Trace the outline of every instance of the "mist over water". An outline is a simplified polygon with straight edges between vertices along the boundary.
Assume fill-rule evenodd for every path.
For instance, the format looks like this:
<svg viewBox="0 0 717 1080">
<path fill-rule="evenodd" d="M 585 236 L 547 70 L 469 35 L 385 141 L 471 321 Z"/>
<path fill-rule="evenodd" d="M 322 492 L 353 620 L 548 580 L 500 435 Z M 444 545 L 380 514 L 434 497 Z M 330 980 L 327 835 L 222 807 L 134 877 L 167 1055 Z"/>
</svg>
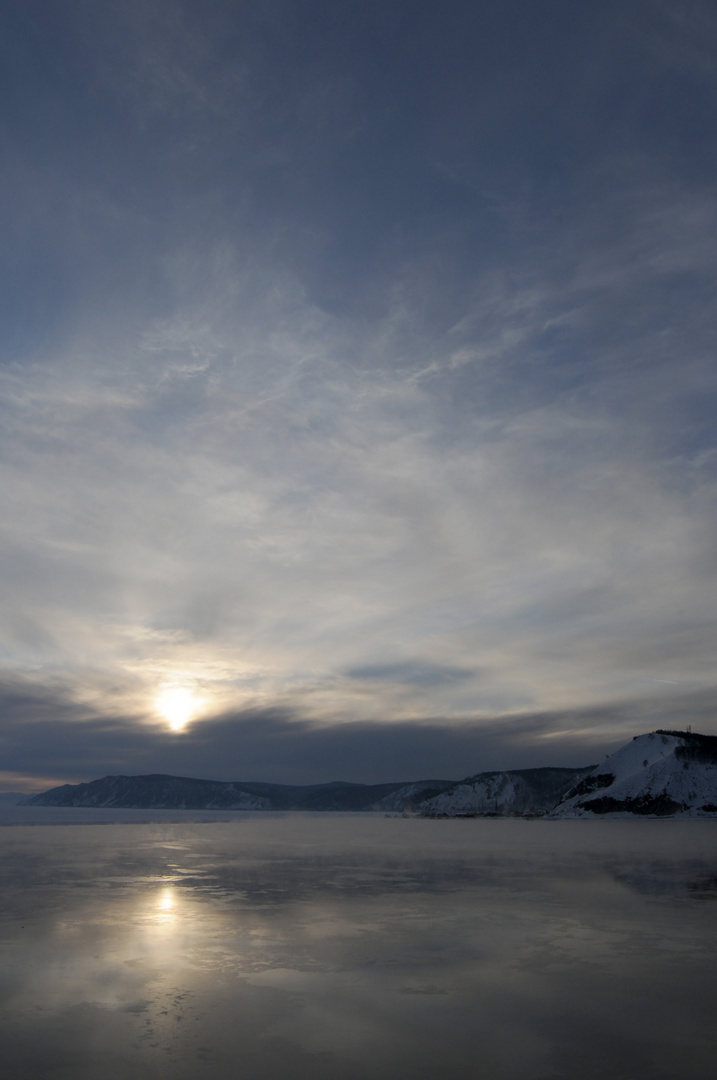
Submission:
<svg viewBox="0 0 717 1080">
<path fill-rule="evenodd" d="M 714 1077 L 717 919 L 716 823 L 651 821 L 557 822 L 505 820 L 436 821 L 344 815 L 245 815 L 226 821 L 180 821 L 166 818 L 99 825 L 9 825 L 0 830 L 0 990 L 4 1019 L 0 1034 L 0 1061 L 11 1080 L 122 1080 L 263 1077 L 369 1080 L 466 1076 L 498 1080 L 708 1080 Z"/>
</svg>

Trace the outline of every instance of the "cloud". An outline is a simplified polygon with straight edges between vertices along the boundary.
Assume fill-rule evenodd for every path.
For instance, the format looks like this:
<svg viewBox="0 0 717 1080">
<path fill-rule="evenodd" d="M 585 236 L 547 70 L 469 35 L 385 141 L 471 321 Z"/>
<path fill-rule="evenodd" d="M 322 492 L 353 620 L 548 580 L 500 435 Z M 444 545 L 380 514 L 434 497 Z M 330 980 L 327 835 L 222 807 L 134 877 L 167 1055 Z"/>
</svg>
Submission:
<svg viewBox="0 0 717 1080">
<path fill-rule="evenodd" d="M 475 402 L 486 384 L 491 406 L 467 427 L 463 400 L 446 416 L 444 395 L 456 372 L 418 382 L 401 368 L 364 369 L 341 358 L 352 328 L 313 309 L 296 285 L 274 292 L 269 310 L 244 297 L 227 259 L 219 262 L 217 299 L 184 309 L 180 319 L 156 321 L 137 341 L 123 342 L 124 362 L 118 369 L 76 352 L 5 378 L 6 400 L 14 408 L 13 451 L 3 470 L 9 511 L 5 553 L 12 649 L 22 668 L 38 661 L 118 671 L 148 686 L 178 670 L 216 684 L 219 692 L 284 697 L 323 690 L 322 713 L 414 712 L 411 684 L 439 691 L 435 706 L 461 716 L 482 708 L 557 707 L 565 698 L 603 700 L 678 660 L 698 682 L 707 673 L 709 532 L 704 512 L 712 478 L 672 457 L 668 474 L 644 419 L 628 425 L 615 407 L 591 403 L 588 392 L 611 400 L 621 379 L 632 394 L 650 374 L 615 375 L 564 394 L 549 393 L 546 381 L 503 409 L 490 392 L 496 374 L 474 369 L 464 397 Z M 379 698 L 352 691 L 340 674 L 372 671 L 384 690 Z M 626 673 L 621 641 L 634 653 L 638 635 L 642 660 Z M 515 304 L 542 320 L 545 304 L 536 297 Z M 480 682 L 439 676 L 440 671 L 481 672 Z M 383 678 L 374 656 L 387 656 Z"/>
<path fill-rule="evenodd" d="M 16 211 L 7 238 L 26 254 L 7 313 L 9 342 L 0 376 L 3 589 L 2 672 L 28 692 L 49 686 L 143 742 L 155 721 L 153 698 L 164 685 L 191 683 L 212 702 L 207 715 L 286 715 L 329 732 L 435 716 L 448 728 L 526 715 L 559 717 L 653 702 L 654 679 L 698 695 L 711 688 L 714 626 L 714 499 L 713 228 L 717 212 L 705 142 L 697 130 L 685 139 L 680 108 L 662 109 L 659 85 L 701 102 L 709 75 L 703 66 L 678 89 L 710 18 L 696 5 L 675 30 L 664 5 L 646 5 L 640 15 L 593 14 L 561 8 L 544 50 L 534 51 L 534 11 L 506 40 L 481 12 L 447 14 L 361 11 L 362 45 L 339 13 L 307 39 L 296 34 L 304 14 L 280 3 L 250 15 L 218 7 L 210 20 L 189 4 L 71 9 L 73 32 L 20 20 L 13 31 L 32 60 L 14 72 L 20 102 L 57 100 L 53 124 L 31 125 L 25 103 L 8 120 L 8 163 L 3 192 Z M 401 65 L 377 65 L 369 58 L 401 41 Z M 55 50 L 67 44 L 70 59 L 60 71 Z M 468 44 L 478 42 L 487 62 L 478 66 Z M 427 26 L 443 46 L 427 49 Z M 569 23 L 574 49 L 562 49 Z"/>
<path fill-rule="evenodd" d="M 142 715 L 98 713 L 87 704 L 77 703 L 58 687 L 23 689 L 6 685 L 0 694 L 5 789 L 40 790 L 65 782 L 79 782 L 110 774 L 138 775 L 156 772 L 219 779 L 311 784 L 338 780 L 369 783 L 422 779 L 458 779 L 486 770 L 556 766 L 574 767 L 595 763 L 636 735 L 657 727 L 708 730 L 713 722 L 717 691 L 714 685 L 699 693 L 654 682 L 637 698 L 597 707 L 464 718 L 460 723 L 447 716 L 420 715 L 402 720 L 363 720 L 329 724 L 303 714 L 301 705 L 252 707 L 194 721 L 178 735 L 156 721 L 149 726 Z"/>
<path fill-rule="evenodd" d="M 476 674 L 471 670 L 443 665 L 413 663 L 409 662 L 390 664 L 375 663 L 353 668 L 346 672 L 350 679 L 368 680 L 381 682 L 386 681 L 432 686 L 473 678 Z"/>
</svg>

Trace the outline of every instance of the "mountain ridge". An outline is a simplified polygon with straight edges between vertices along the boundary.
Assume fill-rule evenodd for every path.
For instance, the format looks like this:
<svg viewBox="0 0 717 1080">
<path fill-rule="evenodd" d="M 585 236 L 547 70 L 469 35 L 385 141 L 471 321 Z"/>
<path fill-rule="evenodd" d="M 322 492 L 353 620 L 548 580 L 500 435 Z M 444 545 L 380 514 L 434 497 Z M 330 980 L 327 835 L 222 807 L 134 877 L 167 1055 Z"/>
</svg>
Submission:
<svg viewBox="0 0 717 1080">
<path fill-rule="evenodd" d="M 478 773 L 458 781 L 431 779 L 369 785 L 338 781 L 313 785 L 290 785 L 248 781 L 214 781 L 156 773 L 137 776 L 113 775 L 84 783 L 57 787 L 25 800 L 25 805 L 141 809 L 332 811 L 407 813 L 430 817 L 521 816 L 559 818 L 586 818 L 599 816 L 702 817 L 717 816 L 717 736 L 659 729 L 634 738 L 599 765 L 579 768 L 546 767 Z"/>
<path fill-rule="evenodd" d="M 385 784 L 367 785 L 338 781 L 314 785 L 287 785 L 247 781 L 216 781 L 154 773 L 140 776 L 111 776 L 75 785 L 63 785 L 27 799 L 25 805 L 155 809 L 320 810 L 327 811 L 344 810 L 389 809 L 380 804 L 396 792 L 405 789 L 407 793 L 397 808 L 403 810 L 407 802 L 429 789 L 432 794 L 455 783 L 447 780 L 403 781 Z"/>
</svg>

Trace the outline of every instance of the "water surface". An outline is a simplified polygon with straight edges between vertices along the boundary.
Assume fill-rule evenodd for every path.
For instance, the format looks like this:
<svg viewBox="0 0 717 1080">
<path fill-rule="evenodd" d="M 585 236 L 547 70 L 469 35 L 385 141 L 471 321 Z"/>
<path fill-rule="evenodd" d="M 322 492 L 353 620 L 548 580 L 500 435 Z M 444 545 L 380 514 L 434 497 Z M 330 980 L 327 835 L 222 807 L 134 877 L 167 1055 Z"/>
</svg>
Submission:
<svg viewBox="0 0 717 1080">
<path fill-rule="evenodd" d="M 713 1080 L 716 1060 L 717 828 L 714 822 L 616 821 L 423 820 L 351 815 L 229 815 L 226 821 L 138 820 L 130 814 L 115 824 L 7 826 L 0 830 L 0 991 L 3 1011 L 0 1060 L 9 1080 L 108 1080 L 201 1079 L 426 1080 L 453 1075 L 499 1080 Z"/>
</svg>

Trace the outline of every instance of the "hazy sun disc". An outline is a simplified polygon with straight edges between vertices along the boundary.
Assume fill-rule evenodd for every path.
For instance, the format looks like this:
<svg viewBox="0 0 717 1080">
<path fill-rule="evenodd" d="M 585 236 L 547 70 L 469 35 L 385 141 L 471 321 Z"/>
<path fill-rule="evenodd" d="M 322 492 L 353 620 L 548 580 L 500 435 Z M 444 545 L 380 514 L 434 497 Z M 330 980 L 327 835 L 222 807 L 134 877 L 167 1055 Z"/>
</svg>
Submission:
<svg viewBox="0 0 717 1080">
<path fill-rule="evenodd" d="M 182 687 L 171 687 L 160 691 L 155 700 L 155 709 L 167 722 L 173 731 L 180 731 L 198 710 L 199 702 L 195 694 L 189 689 Z"/>
</svg>

